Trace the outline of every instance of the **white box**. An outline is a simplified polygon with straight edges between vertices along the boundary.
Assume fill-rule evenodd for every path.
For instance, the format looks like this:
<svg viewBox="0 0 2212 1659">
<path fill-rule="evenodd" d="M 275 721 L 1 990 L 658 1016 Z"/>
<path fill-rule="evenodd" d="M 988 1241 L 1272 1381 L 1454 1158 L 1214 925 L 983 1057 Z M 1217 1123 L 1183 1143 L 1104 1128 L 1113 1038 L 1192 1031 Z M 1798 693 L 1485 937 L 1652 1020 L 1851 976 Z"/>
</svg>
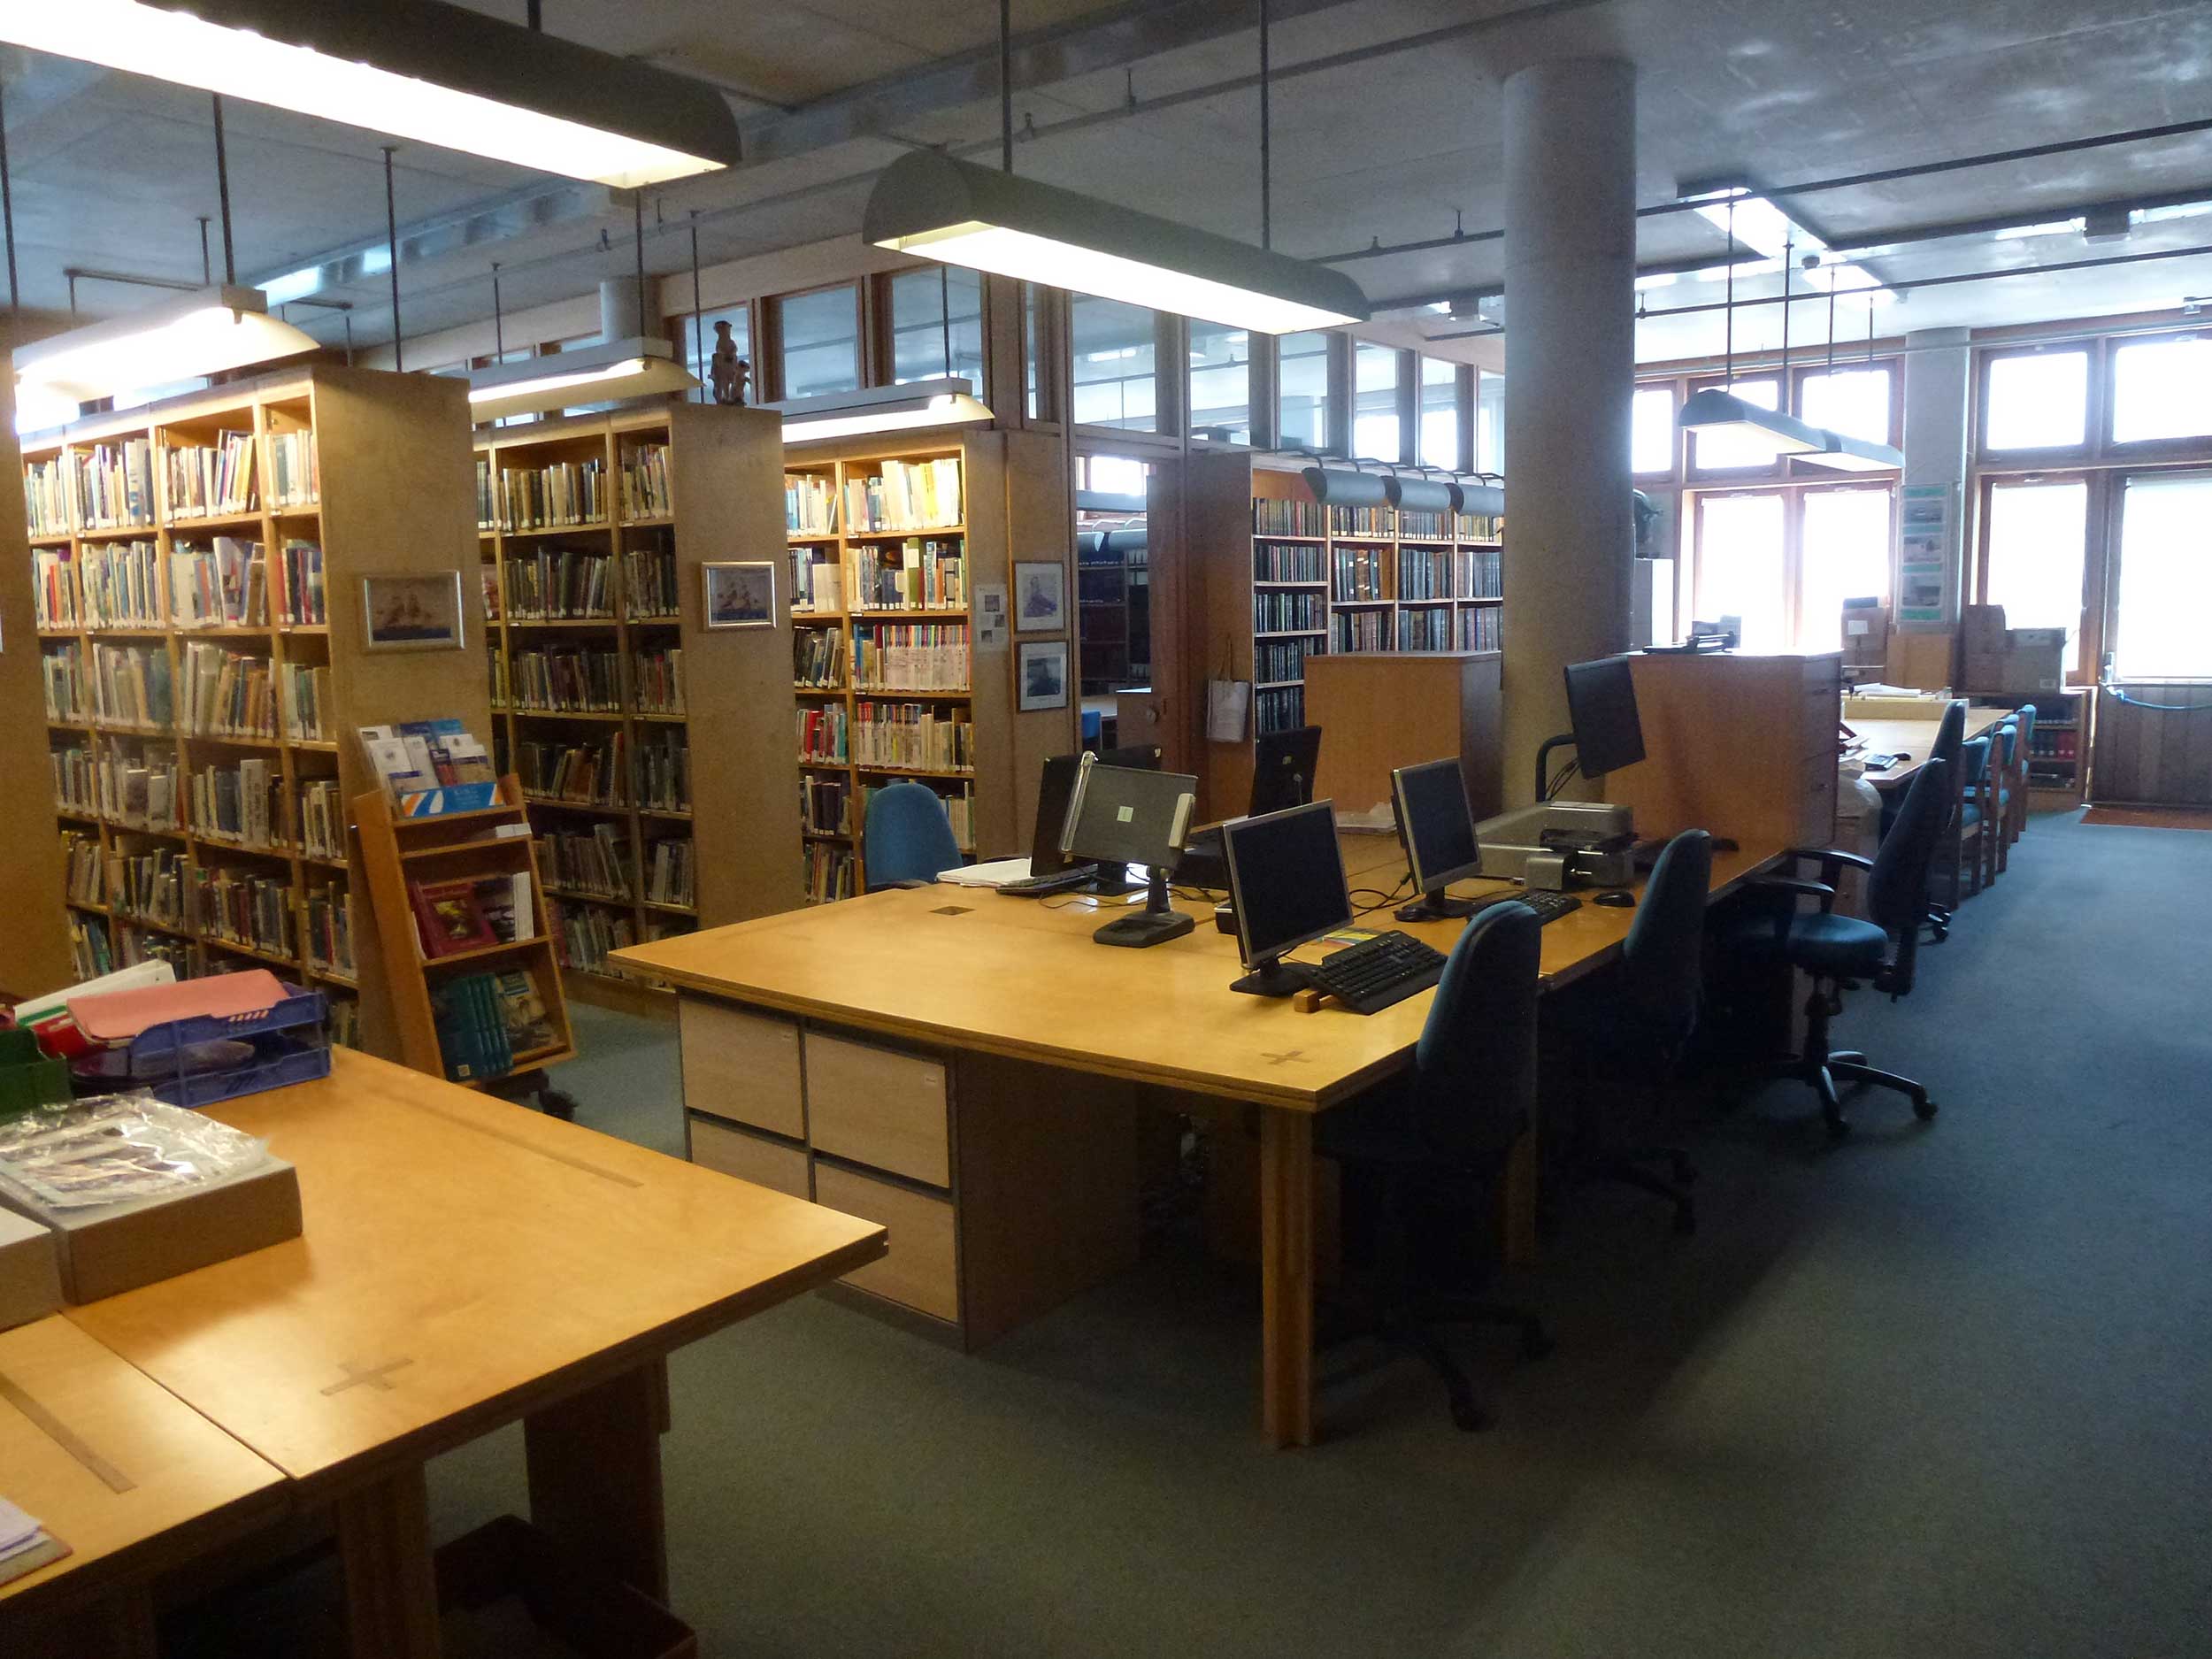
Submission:
<svg viewBox="0 0 2212 1659">
<path fill-rule="evenodd" d="M 0 1209 L 0 1331 L 42 1318 L 58 1310 L 62 1302 L 58 1248 L 50 1230 L 36 1222 Z"/>
</svg>

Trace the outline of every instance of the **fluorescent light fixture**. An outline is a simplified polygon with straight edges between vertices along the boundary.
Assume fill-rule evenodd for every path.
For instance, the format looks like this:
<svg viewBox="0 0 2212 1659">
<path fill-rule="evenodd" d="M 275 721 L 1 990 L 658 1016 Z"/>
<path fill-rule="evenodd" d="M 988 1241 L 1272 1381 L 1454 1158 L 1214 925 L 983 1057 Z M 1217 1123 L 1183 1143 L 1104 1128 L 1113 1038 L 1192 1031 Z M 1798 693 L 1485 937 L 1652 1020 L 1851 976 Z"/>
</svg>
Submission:
<svg viewBox="0 0 2212 1659">
<path fill-rule="evenodd" d="M 631 189 L 726 167 L 741 158 L 737 124 L 723 96 L 704 83 L 433 0 L 0 0 L 0 41 L 520 165 Z"/>
<path fill-rule="evenodd" d="M 1902 453 L 1894 448 L 1824 428 L 1816 429 L 1825 442 L 1822 449 L 1795 453 L 1801 462 L 1840 472 L 1861 472 L 1901 470 L 1903 464 Z"/>
<path fill-rule="evenodd" d="M 2016 241 L 2074 234 L 2085 229 L 2085 219 L 2076 217 L 2070 219 L 2002 228 L 1993 233 L 1994 238 L 2001 241 Z"/>
<path fill-rule="evenodd" d="M 1369 320 L 1371 309 L 1356 283 L 1341 273 L 1109 203 L 926 151 L 915 151 L 893 163 L 877 180 L 864 213 L 863 236 L 869 243 L 962 266 L 1076 290 L 1225 325 L 1278 334 Z"/>
<path fill-rule="evenodd" d="M 784 442 L 791 444 L 856 434 L 933 427 L 991 419 L 993 411 L 972 395 L 972 382 L 961 377 L 941 377 L 895 385 L 828 393 L 764 405 L 782 414 Z"/>
<path fill-rule="evenodd" d="M 112 396 L 129 388 L 159 386 L 319 349 L 319 342 L 298 328 L 266 314 L 265 297 L 257 288 L 218 287 L 176 295 L 149 307 L 26 345 L 13 353 L 19 397 L 42 396 L 47 404 L 64 398 L 81 403 Z"/>
<path fill-rule="evenodd" d="M 1354 469 L 1309 465 L 1301 472 L 1317 503 L 1330 506 L 1377 507 L 1390 504 L 1386 476 Z"/>
<path fill-rule="evenodd" d="M 1498 516 L 1506 513 L 1505 493 L 1502 484 L 1455 482 L 1452 487 L 1457 511 L 1478 515 Z"/>
<path fill-rule="evenodd" d="M 468 377 L 472 420 L 478 423 L 600 402 L 620 401 L 695 390 L 700 383 L 673 359 L 672 349 L 665 340 L 634 337 L 472 371 Z"/>
<path fill-rule="evenodd" d="M 1709 388 L 1692 394 L 1682 405 L 1678 422 L 1683 429 L 1732 433 L 1748 442 L 1756 442 L 1778 455 L 1807 455 L 1828 449 L 1826 434 L 1784 412 L 1764 409 L 1720 388 Z"/>
<path fill-rule="evenodd" d="M 2212 212 L 2212 201 L 2200 200 L 2151 208 L 2132 210 L 2129 216 L 2131 224 L 2140 225 L 2196 217 Z"/>
<path fill-rule="evenodd" d="M 1458 493 L 1455 486 L 1446 482 L 1423 478 L 1406 478 L 1394 474 L 1385 480 L 1385 493 L 1391 505 L 1403 511 L 1455 511 L 1458 507 Z"/>
<path fill-rule="evenodd" d="M 1729 232 L 1732 210 L 1734 240 L 1761 253 L 1764 261 L 1757 265 L 1737 264 L 1734 273 L 1739 278 L 1777 271 L 1786 255 L 1801 261 L 1807 255 L 1818 256 L 1819 263 L 1803 273 L 1813 290 L 1872 291 L 1878 300 L 1896 297 L 1861 267 L 1831 250 L 1824 239 L 1791 217 L 1770 199 L 1740 184 L 1685 192 L 1682 199 L 1693 203 L 1694 212 L 1724 233 Z M 1717 280 L 1727 273 L 1724 266 L 1714 272 L 1698 273 L 1700 280 Z"/>
</svg>

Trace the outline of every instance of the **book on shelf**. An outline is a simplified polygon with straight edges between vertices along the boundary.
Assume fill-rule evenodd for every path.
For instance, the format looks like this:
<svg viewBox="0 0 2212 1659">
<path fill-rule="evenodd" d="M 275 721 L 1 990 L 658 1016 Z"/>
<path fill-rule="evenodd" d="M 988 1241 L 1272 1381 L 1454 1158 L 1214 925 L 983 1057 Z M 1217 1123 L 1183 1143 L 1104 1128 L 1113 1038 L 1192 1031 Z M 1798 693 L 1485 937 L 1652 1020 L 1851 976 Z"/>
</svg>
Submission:
<svg viewBox="0 0 2212 1659">
<path fill-rule="evenodd" d="M 97 542 L 82 549 L 80 573 L 82 582 L 82 608 L 87 628 L 158 628 L 165 624 L 159 582 L 159 551 L 154 541 Z"/>
<path fill-rule="evenodd" d="M 851 850 L 818 841 L 806 845 L 803 855 L 805 894 L 810 902 L 825 902 L 853 897 L 856 890 L 856 862 Z"/>
<path fill-rule="evenodd" d="M 1318 582 L 1324 580 L 1323 548 L 1314 543 L 1257 541 L 1254 549 L 1255 581 L 1273 583 Z"/>
<path fill-rule="evenodd" d="M 464 951 L 485 948 L 500 942 L 484 911 L 474 879 L 427 882 L 413 879 L 407 880 L 409 902 L 417 924 L 419 942 L 426 960 L 435 960 Z"/>
<path fill-rule="evenodd" d="M 65 867 L 65 885 L 67 899 L 75 903 L 97 905 L 105 901 L 105 856 L 97 833 L 65 828 L 61 834 Z"/>
<path fill-rule="evenodd" d="M 527 554 L 511 554 L 505 558 L 507 617 L 511 620 L 612 619 L 615 613 L 613 580 L 615 564 L 611 552 L 548 545 Z"/>
<path fill-rule="evenodd" d="M 334 879 L 311 887 L 303 908 L 306 958 L 315 967 L 351 979 L 357 974 L 349 891 L 343 879 Z"/>
<path fill-rule="evenodd" d="M 642 809 L 658 811 L 689 812 L 692 800 L 688 741 L 681 728 L 658 727 L 647 730 L 639 739 L 635 771 L 638 805 Z"/>
<path fill-rule="evenodd" d="M 520 870 L 478 879 L 475 883 L 476 899 L 496 942 L 515 943 L 534 937 L 535 918 L 529 872 Z"/>
<path fill-rule="evenodd" d="M 526 972 L 516 968 L 492 976 L 510 1047 L 514 1054 L 532 1054 L 554 1047 L 557 1036 L 544 1000 Z"/>
<path fill-rule="evenodd" d="M 973 764 L 973 725 L 969 719 L 951 716 L 940 705 L 916 703 L 894 704 L 864 700 L 858 703 L 851 735 L 851 752 L 856 765 L 921 771 L 969 770 Z"/>
<path fill-rule="evenodd" d="M 49 721 L 79 723 L 86 719 L 86 672 L 81 656 L 75 645 L 61 644 L 42 649 L 41 659 L 45 717 Z M 96 655 L 96 664 L 105 662 Z"/>
<path fill-rule="evenodd" d="M 72 531 L 71 495 L 72 471 L 59 455 L 50 459 L 25 464 L 25 488 L 28 532 L 34 537 L 66 535 Z"/>
<path fill-rule="evenodd" d="M 852 651 L 853 681 L 856 687 L 874 690 L 967 692 L 969 686 L 969 629 L 965 623 L 877 624 L 854 627 Z"/>
<path fill-rule="evenodd" d="M 57 810 L 96 816 L 100 814 L 98 772 L 91 749 L 81 743 L 72 742 L 49 751 L 50 780 Z"/>
<path fill-rule="evenodd" d="M 189 730 L 200 734 L 274 739 L 277 734 L 276 680 L 272 661 L 265 656 L 231 650 L 214 643 L 193 642 L 184 648 L 184 684 Z"/>
<path fill-rule="evenodd" d="M 538 838 L 555 886 L 574 892 L 626 903 L 634 901 L 635 887 L 630 853 L 627 827 L 602 823 L 587 829 L 552 829 Z"/>
<path fill-rule="evenodd" d="M 277 796 L 281 782 L 281 768 L 269 759 L 255 757 L 227 766 L 211 764 L 195 771 L 190 780 L 190 816 L 195 836 L 256 847 L 273 847 L 279 841 L 281 818 Z"/>
<path fill-rule="evenodd" d="M 651 902 L 695 908 L 695 862 L 694 843 L 690 838 L 672 836 L 650 841 L 647 863 L 645 898 Z"/>
<path fill-rule="evenodd" d="M 284 603 L 284 621 L 294 626 L 326 626 L 327 618 L 323 549 L 317 542 L 294 538 L 286 540 L 280 551 Z"/>
<path fill-rule="evenodd" d="M 792 570 L 792 608 L 795 614 L 841 612 L 845 608 L 843 571 L 833 554 L 818 557 L 818 550 L 805 548 L 789 549 Z"/>
<path fill-rule="evenodd" d="M 157 847 L 133 849 L 119 847 L 110 849 L 105 882 L 109 902 L 118 914 L 169 927 L 182 928 L 187 922 L 187 865 L 181 849 Z"/>
<path fill-rule="evenodd" d="M 212 445 L 172 443 L 165 450 L 168 514 L 173 518 L 197 518 L 249 513 L 257 510 L 254 469 L 255 445 L 250 431 L 221 431 Z"/>
<path fill-rule="evenodd" d="M 334 779 L 319 779 L 303 783 L 299 795 L 299 819 L 302 852 L 308 856 L 340 860 L 347 857 L 345 810 L 339 783 Z"/>
<path fill-rule="evenodd" d="M 512 1066 L 514 1050 L 507 1033 L 506 1017 L 491 973 L 467 973 L 456 976 L 432 989 L 431 999 L 434 1027 L 449 1081 L 479 1082 L 504 1075 Z"/>
<path fill-rule="evenodd" d="M 609 518 L 604 460 L 594 459 L 580 463 L 560 462 L 535 467 L 506 469 L 501 475 L 505 528 L 516 531 L 604 523 Z"/>
<path fill-rule="evenodd" d="M 549 929 L 555 940 L 557 959 L 564 970 L 605 974 L 607 954 L 638 942 L 631 918 L 598 905 L 566 903 L 549 897 Z"/>
<path fill-rule="evenodd" d="M 1325 626 L 1323 595 L 1316 592 L 1303 592 L 1267 590 L 1254 593 L 1255 630 L 1264 633 L 1320 632 Z"/>
<path fill-rule="evenodd" d="M 1399 618 L 1399 649 L 1410 652 L 1450 650 L 1455 643 L 1452 607 L 1448 603 L 1404 608 Z"/>
<path fill-rule="evenodd" d="M 566 743 L 557 741 L 522 741 L 515 746 L 514 768 L 525 794 L 532 797 L 614 807 L 627 805 L 628 734 L 618 731 L 600 741 Z"/>
<path fill-rule="evenodd" d="M 803 707 L 796 711 L 798 754 L 803 761 L 843 764 L 849 762 L 848 710 L 841 704 L 833 703 L 822 706 Z"/>
<path fill-rule="evenodd" d="M 1327 509 L 1330 534 L 1334 536 L 1353 535 L 1385 539 L 1394 535 L 1394 510 L 1386 505 L 1362 507 L 1334 505 Z"/>
<path fill-rule="evenodd" d="M 671 548 L 631 548 L 623 555 L 627 614 L 631 619 L 675 618 L 681 613 L 675 554 Z"/>
<path fill-rule="evenodd" d="M 626 519 L 672 517 L 672 495 L 670 486 L 668 447 L 661 443 L 641 442 L 624 458 L 622 469 L 623 515 Z"/>
<path fill-rule="evenodd" d="M 1318 503 L 1310 501 L 1263 497 L 1255 499 L 1252 504 L 1252 526 L 1255 535 L 1279 535 L 1321 536 L 1325 527 L 1325 508 Z"/>
<path fill-rule="evenodd" d="M 268 620 L 266 565 L 261 544 L 219 535 L 208 548 L 180 543 L 169 556 L 169 605 L 173 624 L 178 629 L 265 626 Z"/>
<path fill-rule="evenodd" d="M 306 429 L 270 434 L 270 507 L 280 511 L 316 506 L 319 502 L 319 465 L 313 434 Z"/>
<path fill-rule="evenodd" d="M 878 477 L 848 479 L 845 485 L 844 515 L 848 535 L 867 533 L 923 530 L 959 525 L 963 511 L 960 463 L 956 456 L 915 463 L 883 460 Z"/>
<path fill-rule="evenodd" d="M 1497 606 L 1463 609 L 1458 616 L 1458 649 L 1464 650 L 1502 650 L 1502 611 Z"/>
<path fill-rule="evenodd" d="M 76 523 L 87 529 L 105 529 L 153 525 L 155 514 L 155 490 L 152 443 L 148 437 L 96 444 L 90 450 L 75 453 Z"/>
<path fill-rule="evenodd" d="M 99 814 L 121 826 L 150 831 L 170 831 L 179 827 L 180 767 L 173 751 L 156 755 L 149 745 L 148 753 L 134 757 L 109 746 L 97 764 L 95 783 Z"/>
<path fill-rule="evenodd" d="M 330 670 L 326 664 L 288 663 L 283 665 L 285 736 L 294 741 L 328 741 L 330 734 L 324 714 L 330 706 Z"/>
<path fill-rule="evenodd" d="M 960 541 L 916 539 L 895 544 L 870 543 L 853 549 L 854 610 L 964 610 L 966 603 Z"/>
<path fill-rule="evenodd" d="M 786 473 L 785 483 L 787 534 L 827 536 L 835 534 L 836 492 L 832 479 L 826 475 Z"/>
<path fill-rule="evenodd" d="M 843 686 L 848 663 L 847 640 L 842 627 L 834 626 L 794 631 L 795 684 L 818 688 L 834 688 Z"/>
<path fill-rule="evenodd" d="M 1393 649 L 1390 611 L 1384 609 L 1333 612 L 1330 620 L 1330 651 L 1336 653 L 1364 653 L 1386 652 Z"/>
<path fill-rule="evenodd" d="M 160 646 L 126 646 L 96 641 L 92 647 L 92 687 L 96 717 L 104 721 L 143 728 L 167 728 L 173 718 L 169 658 Z"/>
<path fill-rule="evenodd" d="M 474 473 L 477 523 L 480 532 L 499 529 L 501 522 L 500 499 L 492 462 L 488 457 L 477 457 L 474 462 Z"/>
<path fill-rule="evenodd" d="M 194 895 L 192 910 L 202 934 L 274 956 L 292 958 L 296 954 L 293 945 L 293 892 L 288 878 L 267 876 L 257 872 L 194 864 L 188 872 Z"/>
<path fill-rule="evenodd" d="M 517 709 L 549 712 L 618 712 L 620 708 L 619 653 L 613 649 L 571 646 L 553 646 L 513 652 L 510 659 L 512 701 Z M 645 700 L 643 669 L 640 670 L 640 707 L 650 706 Z"/>
<path fill-rule="evenodd" d="M 1256 690 L 1253 698 L 1254 727 L 1256 734 L 1294 729 L 1305 724 L 1302 687 L 1292 687 L 1279 689 Z"/>
<path fill-rule="evenodd" d="M 851 784 L 845 779 L 815 773 L 803 773 L 800 780 L 802 826 L 805 831 L 819 834 L 849 835 L 854 831 Z"/>
<path fill-rule="evenodd" d="M 358 736 L 370 772 L 380 780 L 399 817 L 424 817 L 488 807 L 496 801 L 497 777 L 484 745 L 457 719 L 451 718 L 360 727 Z"/>
<path fill-rule="evenodd" d="M 635 695 L 635 708 L 641 712 L 683 716 L 687 710 L 683 672 L 683 650 L 680 646 L 633 651 L 632 657 L 633 680 Z"/>
<path fill-rule="evenodd" d="M 77 587 L 74 565 L 65 552 L 42 549 L 33 553 L 35 626 L 42 631 L 73 630 L 78 626 Z"/>
</svg>

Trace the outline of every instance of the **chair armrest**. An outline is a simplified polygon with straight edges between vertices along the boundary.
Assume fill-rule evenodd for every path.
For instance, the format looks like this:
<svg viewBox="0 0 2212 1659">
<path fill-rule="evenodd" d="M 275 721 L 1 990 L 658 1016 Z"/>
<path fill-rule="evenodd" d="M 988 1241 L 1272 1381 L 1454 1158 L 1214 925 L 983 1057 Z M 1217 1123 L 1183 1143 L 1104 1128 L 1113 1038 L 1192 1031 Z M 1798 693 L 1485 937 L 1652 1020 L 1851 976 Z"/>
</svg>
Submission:
<svg viewBox="0 0 2212 1659">
<path fill-rule="evenodd" d="M 1835 849 L 1790 849 L 1782 855 L 1788 859 L 1815 859 L 1822 864 L 1824 873 L 1847 866 L 1870 874 L 1873 869 L 1872 861 L 1858 855 Z"/>
<path fill-rule="evenodd" d="M 1825 910 L 1835 896 L 1836 889 L 1829 884 L 1793 878 L 1763 876 L 1747 882 L 1746 886 L 1761 890 L 1792 893 L 1800 895 L 1821 898 Z"/>
</svg>

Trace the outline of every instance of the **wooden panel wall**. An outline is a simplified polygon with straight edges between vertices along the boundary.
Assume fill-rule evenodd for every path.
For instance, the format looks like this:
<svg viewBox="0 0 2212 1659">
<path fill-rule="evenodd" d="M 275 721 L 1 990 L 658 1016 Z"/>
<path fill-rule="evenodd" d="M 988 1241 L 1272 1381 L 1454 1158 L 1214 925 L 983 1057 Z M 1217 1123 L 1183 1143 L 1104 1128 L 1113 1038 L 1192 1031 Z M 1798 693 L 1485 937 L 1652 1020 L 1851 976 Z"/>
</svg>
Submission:
<svg viewBox="0 0 2212 1659">
<path fill-rule="evenodd" d="M 2096 803 L 2212 806 L 2212 685 L 2162 683 L 2129 685 L 2128 695 L 2143 702 L 2185 707 L 2186 712 L 2168 711 L 2124 703 L 2104 689 L 2097 694 L 2089 796 Z"/>
<path fill-rule="evenodd" d="M 1004 510 L 1008 550 L 1002 576 L 972 575 L 971 581 L 1005 580 L 1012 606 L 1014 562 L 1057 562 L 1063 566 L 1067 626 L 1055 633 L 1010 633 L 1001 677 L 986 659 L 978 661 L 976 715 L 979 745 L 986 724 L 1001 718 L 987 712 L 985 680 L 993 681 L 989 697 L 1002 697 L 1011 740 L 1005 764 L 979 779 L 977 849 L 982 857 L 1026 853 L 1033 835 L 1038 785 L 1044 759 L 1079 749 L 1080 678 L 1076 624 L 1079 597 L 1069 507 L 1071 499 L 1066 444 L 1056 435 L 1016 431 L 971 439 L 972 451 L 989 437 L 1002 457 Z M 1019 645 L 1056 641 L 1066 645 L 1068 705 L 1059 710 L 1018 712 Z M 987 789 L 993 798 L 990 810 L 983 803 Z"/>
<path fill-rule="evenodd" d="M 1190 614 L 1193 618 L 1186 676 L 1194 752 L 1200 757 L 1200 818 L 1209 821 L 1240 815 L 1248 804 L 1253 765 L 1252 740 L 1214 743 L 1204 733 L 1208 680 L 1222 675 L 1248 682 L 1254 678 L 1251 507 L 1256 476 L 1248 453 L 1194 452 L 1187 463 Z"/>
</svg>

